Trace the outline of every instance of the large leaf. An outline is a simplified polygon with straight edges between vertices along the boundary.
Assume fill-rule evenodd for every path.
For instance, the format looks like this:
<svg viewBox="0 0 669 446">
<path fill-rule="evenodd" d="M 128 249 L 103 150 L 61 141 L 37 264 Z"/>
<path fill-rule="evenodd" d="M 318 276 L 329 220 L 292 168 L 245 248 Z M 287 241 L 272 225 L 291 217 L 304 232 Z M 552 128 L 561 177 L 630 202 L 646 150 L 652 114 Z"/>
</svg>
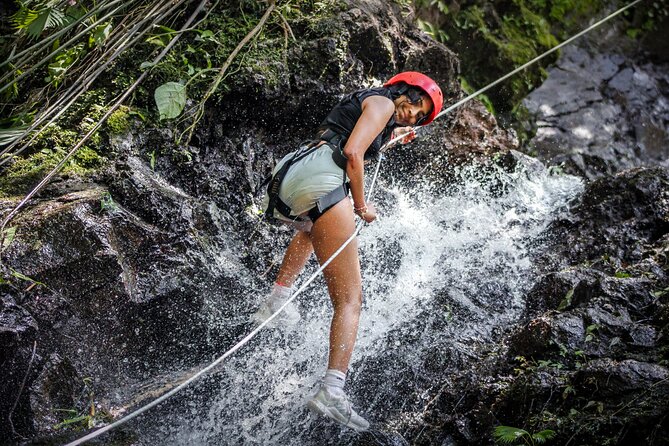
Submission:
<svg viewBox="0 0 669 446">
<path fill-rule="evenodd" d="M 89 48 L 95 45 L 99 47 L 104 45 L 108 38 L 112 30 L 112 21 L 104 23 L 97 26 L 89 36 Z"/>
<path fill-rule="evenodd" d="M 155 90 L 154 95 L 155 101 L 160 115 L 160 119 L 172 119 L 178 117 L 184 109 L 187 98 L 186 87 L 180 83 L 174 82 L 169 82 L 162 85 Z"/>
<path fill-rule="evenodd" d="M 38 38 L 45 29 L 60 27 L 64 25 L 67 21 L 67 19 L 63 11 L 55 8 L 45 8 L 37 12 L 37 17 L 26 26 L 26 31 L 31 37 Z"/>
</svg>

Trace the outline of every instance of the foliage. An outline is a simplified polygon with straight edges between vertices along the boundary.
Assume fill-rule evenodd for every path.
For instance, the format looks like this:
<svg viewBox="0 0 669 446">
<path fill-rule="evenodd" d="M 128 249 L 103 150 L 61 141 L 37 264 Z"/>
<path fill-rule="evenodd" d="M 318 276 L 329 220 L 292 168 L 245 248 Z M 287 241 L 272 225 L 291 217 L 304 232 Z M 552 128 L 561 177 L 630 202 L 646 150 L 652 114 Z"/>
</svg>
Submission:
<svg viewBox="0 0 669 446">
<path fill-rule="evenodd" d="M 63 9 L 53 4 L 58 2 L 45 2 L 24 0 L 17 2 L 19 5 L 19 10 L 12 16 L 11 21 L 14 27 L 18 30 L 26 34 L 33 39 L 37 39 L 46 30 L 64 27 L 78 16 L 78 9 L 72 8 Z"/>
<path fill-rule="evenodd" d="M 118 209 L 118 206 L 114 200 L 109 192 L 107 192 L 102 195 L 100 202 L 101 208 L 99 209 L 103 212 L 115 213 Z"/>
<path fill-rule="evenodd" d="M 3 229 L 2 234 L 0 234 L 0 239 L 2 243 L 0 247 L 0 251 L 4 250 L 5 249 L 11 244 L 14 239 L 16 233 L 17 227 L 13 226 L 8 228 Z"/>
<path fill-rule="evenodd" d="M 635 12 L 626 11 L 625 15 L 629 20 L 629 25 L 626 30 L 627 35 L 631 38 L 636 39 L 649 32 L 657 30 L 663 26 L 669 18 L 669 0 L 656 0 L 651 3 L 646 1 L 644 7 L 637 8 Z"/>
<path fill-rule="evenodd" d="M 80 132 L 72 130 L 67 130 L 53 123 L 34 143 L 33 148 L 35 152 L 26 157 L 16 158 L 6 170 L 0 179 L 0 194 L 7 196 L 24 193 L 27 187 L 34 185 L 49 170 L 53 168 L 59 163 L 66 151 L 79 140 Z M 73 158 L 64 166 L 63 173 L 78 176 L 86 175 L 104 165 L 105 159 L 95 151 L 95 144 L 99 142 L 99 136 L 91 141 L 93 145 L 83 146 Z M 80 125 L 83 130 L 90 124 L 84 121 Z"/>
<path fill-rule="evenodd" d="M 92 378 L 88 377 L 82 379 L 83 389 L 76 404 L 82 408 L 62 409 L 53 409 L 62 421 L 53 426 L 57 430 L 68 428 L 76 430 L 89 429 L 93 428 L 101 422 L 107 421 L 111 418 L 107 413 L 98 411 L 94 399 L 95 397 L 92 384 L 93 382 Z"/>
<path fill-rule="evenodd" d="M 507 73 L 512 68 L 523 64 L 556 45 L 563 35 L 571 33 L 578 21 L 593 14 L 600 2 L 579 2 L 575 0 L 511 0 L 493 3 L 480 0 L 461 1 L 456 7 L 450 7 L 442 0 L 415 0 L 420 26 L 434 36 L 447 35 L 449 39 L 449 46 L 461 55 L 463 76 L 471 85 L 473 90 L 480 88 Z M 544 67 L 557 57 L 553 56 L 517 74 L 489 93 L 490 108 L 502 114 L 514 111 L 527 93 L 541 83 L 546 75 Z"/>
<path fill-rule="evenodd" d="M 160 115 L 160 119 L 173 119 L 180 115 L 186 104 L 187 95 L 185 85 L 175 82 L 169 82 L 162 85 L 156 89 L 154 95 L 156 104 Z"/>
<path fill-rule="evenodd" d="M 147 70 L 146 79 L 131 99 L 133 110 L 123 109 L 111 115 L 106 127 L 110 136 L 130 129 L 130 119 L 134 115 L 151 124 L 158 124 L 160 120 L 180 118 L 171 124 L 178 127 L 191 118 L 192 110 L 186 110 L 186 105 L 200 101 L 215 75 L 239 42 L 257 23 L 267 4 L 261 1 L 241 0 L 215 3 L 201 21 L 182 34 L 173 23 L 185 11 L 178 9 L 158 23 L 146 21 L 143 13 L 151 2 L 144 0 L 131 0 L 114 9 L 104 9 L 103 2 L 79 1 L 75 8 L 63 1 L 20 0 L 11 23 L 17 31 L 16 36 L 3 36 L 1 53 L 8 61 L 0 64 L 0 90 L 11 102 L 0 106 L 4 115 L 14 118 L 0 122 L 0 144 L 15 146 L 42 132 L 19 157 L 0 157 L 0 169 L 5 169 L 0 185 L 4 194 L 15 194 L 57 164 L 58 158 L 78 141 L 68 132 L 84 135 L 83 122 L 92 127 L 108 106 L 106 102 L 117 97 Z M 275 10 L 262 30 L 233 61 L 212 98 L 218 100 L 254 73 L 258 74 L 256 78 L 272 88 L 278 88 L 286 82 L 288 48 L 296 33 L 307 37 L 334 32 L 325 24 L 342 3 L 337 1 L 295 0 L 279 0 Z M 46 107 L 59 101 L 63 92 L 78 88 L 77 101 L 70 101 L 58 120 L 46 127 L 38 121 L 36 130 L 27 135 L 28 128 Z M 85 174 L 103 163 L 89 163 L 93 155 L 90 151 L 67 164 L 65 173 Z M 101 74 L 95 85 L 103 94 L 87 90 L 91 83 L 79 78 L 107 61 L 116 54 L 111 70 Z M 49 130 L 54 125 L 63 130 L 69 146 L 57 143 L 50 147 L 43 146 L 45 135 L 54 135 Z M 123 34 L 134 25 L 147 34 L 131 47 Z M 181 38 L 158 64 L 152 62 L 157 52 L 165 47 L 177 35 Z M 98 151 L 104 143 L 97 135 L 96 140 L 83 147 Z M 24 54 L 27 45 L 36 49 Z M 169 3 L 161 6 L 166 12 Z M 62 109 L 56 106 L 51 114 Z"/>
<path fill-rule="evenodd" d="M 550 440 L 555 436 L 555 432 L 552 430 L 545 430 L 535 433 L 531 433 L 522 429 L 514 427 L 500 425 L 495 428 L 493 434 L 497 442 L 507 444 L 518 444 L 521 442 L 528 445 L 532 445 L 543 444 Z"/>
</svg>

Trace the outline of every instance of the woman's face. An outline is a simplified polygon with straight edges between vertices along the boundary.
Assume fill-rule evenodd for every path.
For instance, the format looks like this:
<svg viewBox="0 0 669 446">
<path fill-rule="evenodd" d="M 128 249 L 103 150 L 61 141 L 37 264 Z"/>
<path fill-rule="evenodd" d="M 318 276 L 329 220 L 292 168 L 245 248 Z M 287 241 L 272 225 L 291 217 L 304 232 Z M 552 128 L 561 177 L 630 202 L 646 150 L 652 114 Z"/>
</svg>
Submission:
<svg viewBox="0 0 669 446">
<path fill-rule="evenodd" d="M 432 101 L 428 97 L 422 96 L 418 101 L 411 103 L 406 95 L 402 95 L 395 100 L 395 123 L 402 126 L 413 126 L 429 114 L 433 106 Z"/>
</svg>

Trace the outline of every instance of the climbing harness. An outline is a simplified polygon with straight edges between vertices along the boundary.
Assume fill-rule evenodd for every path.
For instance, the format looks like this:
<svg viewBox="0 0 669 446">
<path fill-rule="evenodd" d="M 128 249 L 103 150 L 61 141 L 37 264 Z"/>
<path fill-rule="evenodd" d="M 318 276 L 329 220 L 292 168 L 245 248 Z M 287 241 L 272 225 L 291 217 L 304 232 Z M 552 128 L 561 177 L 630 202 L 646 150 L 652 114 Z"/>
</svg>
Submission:
<svg viewBox="0 0 669 446">
<path fill-rule="evenodd" d="M 358 235 L 363 225 L 362 221 L 358 221 L 355 229 L 351 236 L 314 272 L 279 309 L 246 336 L 213 362 L 176 387 L 156 399 L 124 417 L 85 436 L 66 445 L 67 446 L 76 446 L 94 438 L 127 422 L 169 398 L 214 368 L 230 356 L 236 352 L 253 338 L 275 318 L 299 295 L 315 280 L 318 276 Z M 543 53 L 525 64 L 452 105 L 437 114 L 434 120 L 460 106 L 518 72 L 555 51 L 642 1 L 643 0 L 635 0 L 563 42 L 557 46 Z M 377 163 L 368 194 L 367 200 L 372 196 L 383 158 L 382 153 Z M 411 133 L 410 132 L 398 136 L 389 141 L 384 146 L 385 150 Z"/>
<path fill-rule="evenodd" d="M 279 196 L 280 186 L 292 165 L 319 149 L 328 148 L 332 151 L 332 158 L 336 165 L 342 169 L 342 184 L 337 187 L 319 199 L 311 210 L 307 214 L 310 220 L 314 222 L 329 209 L 347 196 L 349 191 L 349 187 L 346 181 L 346 167 L 347 161 L 342 149 L 347 139 L 329 128 L 320 135 L 319 139 L 310 141 L 301 145 L 299 149 L 295 151 L 291 157 L 287 159 L 278 171 L 272 175 L 267 186 L 267 193 L 269 198 L 268 205 L 263 214 L 268 220 L 273 222 L 279 220 L 275 216 L 275 210 L 288 220 L 297 221 L 304 221 L 304 217 L 294 215 L 291 209 Z"/>
</svg>

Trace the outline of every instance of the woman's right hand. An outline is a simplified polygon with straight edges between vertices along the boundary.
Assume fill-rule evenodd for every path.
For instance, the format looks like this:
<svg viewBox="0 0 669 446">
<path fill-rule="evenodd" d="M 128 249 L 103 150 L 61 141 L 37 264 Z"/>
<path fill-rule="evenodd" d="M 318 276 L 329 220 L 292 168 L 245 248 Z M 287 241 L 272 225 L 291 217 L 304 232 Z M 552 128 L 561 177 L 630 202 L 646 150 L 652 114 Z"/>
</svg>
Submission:
<svg viewBox="0 0 669 446">
<path fill-rule="evenodd" d="M 365 207 L 364 212 L 360 211 L 355 211 L 356 214 L 362 219 L 366 222 L 369 223 L 373 222 L 377 217 L 376 209 L 372 203 L 367 203 Z"/>
</svg>

